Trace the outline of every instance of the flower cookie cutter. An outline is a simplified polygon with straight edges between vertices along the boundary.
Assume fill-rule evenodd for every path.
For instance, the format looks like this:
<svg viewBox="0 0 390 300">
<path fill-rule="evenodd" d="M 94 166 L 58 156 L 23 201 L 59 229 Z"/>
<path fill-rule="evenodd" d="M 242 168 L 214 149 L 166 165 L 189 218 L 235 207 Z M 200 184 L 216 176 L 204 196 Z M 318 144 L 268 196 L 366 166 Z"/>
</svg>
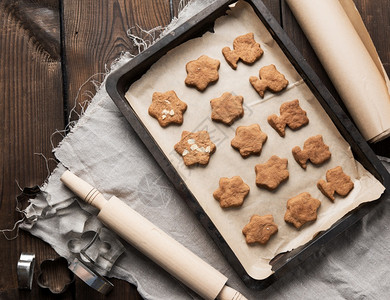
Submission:
<svg viewBox="0 0 390 300">
<path fill-rule="evenodd" d="M 66 259 L 62 257 L 56 257 L 58 258 L 44 260 L 40 265 L 40 271 L 37 278 L 37 282 L 38 286 L 49 291 L 53 294 L 60 294 L 64 293 L 75 280 L 74 274 L 68 269 L 68 263 Z"/>
</svg>

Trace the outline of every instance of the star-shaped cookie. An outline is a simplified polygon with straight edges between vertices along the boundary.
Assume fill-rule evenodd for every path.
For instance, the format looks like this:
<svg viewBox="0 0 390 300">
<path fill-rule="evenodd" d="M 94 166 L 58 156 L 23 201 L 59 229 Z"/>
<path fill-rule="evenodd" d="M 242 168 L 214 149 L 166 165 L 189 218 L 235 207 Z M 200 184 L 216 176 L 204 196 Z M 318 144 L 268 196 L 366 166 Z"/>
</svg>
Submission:
<svg viewBox="0 0 390 300">
<path fill-rule="evenodd" d="M 258 164 L 255 166 L 256 178 L 256 186 L 263 187 L 267 189 L 272 190 L 276 189 L 281 183 L 289 178 L 289 173 L 287 169 L 288 160 L 284 158 L 282 159 L 275 155 L 273 155 L 266 163 L 262 164 Z"/>
<path fill-rule="evenodd" d="M 249 223 L 242 229 L 242 233 L 245 235 L 246 243 L 248 244 L 252 244 L 257 242 L 261 244 L 266 244 L 272 235 L 278 231 L 278 226 L 274 222 L 273 215 L 267 215 L 261 216 L 257 215 L 253 215 L 251 218 Z"/>
<path fill-rule="evenodd" d="M 275 65 L 271 64 L 272 65 L 266 66 L 261 68 L 259 72 L 259 79 L 255 76 L 250 76 L 249 80 L 254 89 L 255 89 L 262 98 L 264 97 L 264 94 L 267 89 L 273 92 L 279 92 L 288 86 L 288 80 L 286 80 L 285 76 L 276 69 Z"/>
<path fill-rule="evenodd" d="M 245 197 L 248 195 L 250 189 L 248 185 L 244 182 L 240 176 L 235 176 L 231 178 L 222 177 L 219 181 L 219 185 L 218 189 L 214 191 L 213 195 L 216 200 L 220 202 L 220 206 L 223 208 L 233 207 L 237 207 L 242 205 Z"/>
<path fill-rule="evenodd" d="M 225 92 L 221 97 L 210 100 L 212 111 L 211 117 L 213 121 L 221 122 L 227 125 L 231 125 L 236 119 L 243 117 L 244 113 L 243 106 L 243 96 L 233 96 L 230 92 Z"/>
<path fill-rule="evenodd" d="M 344 197 L 348 195 L 350 191 L 354 188 L 354 184 L 351 180 L 350 176 L 346 175 L 343 171 L 342 166 L 338 166 L 331 169 L 326 172 L 326 182 L 322 179 L 318 181 L 317 186 L 321 192 L 333 202 L 335 201 L 334 193 Z"/>
<path fill-rule="evenodd" d="M 303 169 L 307 169 L 307 161 L 310 160 L 313 164 L 317 165 L 329 160 L 331 156 L 331 152 L 329 151 L 329 147 L 325 144 L 323 140 L 322 135 L 319 135 L 308 138 L 304 143 L 303 150 L 298 146 L 296 146 L 292 149 L 292 153 L 294 158 L 297 162 Z"/>
<path fill-rule="evenodd" d="M 197 164 L 206 165 L 208 164 L 211 155 L 215 152 L 216 148 L 215 144 L 211 142 L 208 132 L 203 130 L 194 133 L 187 131 L 182 132 L 181 140 L 176 144 L 175 144 L 174 148 L 182 157 L 185 165 L 189 166 Z"/>
<path fill-rule="evenodd" d="M 305 111 L 300 107 L 298 98 L 294 100 L 289 102 L 283 103 L 280 108 L 280 114 L 279 118 L 276 114 L 270 115 L 267 119 L 268 123 L 276 130 L 281 137 L 285 137 L 285 127 L 288 126 L 292 129 L 295 130 L 309 123 L 309 119 L 308 119 Z"/>
<path fill-rule="evenodd" d="M 185 83 L 190 86 L 194 86 L 200 91 L 205 90 L 208 85 L 213 82 L 217 81 L 219 78 L 218 71 L 220 64 L 219 60 L 213 59 L 205 55 L 203 55 L 196 60 L 188 62 L 186 65 L 187 76 L 185 80 Z"/>
<path fill-rule="evenodd" d="M 183 120 L 183 114 L 187 108 L 187 104 L 179 99 L 176 94 L 173 90 L 164 93 L 154 92 L 152 98 L 152 102 L 148 110 L 149 115 L 157 119 L 161 127 L 165 127 L 171 124 L 182 124 Z"/>
<path fill-rule="evenodd" d="M 261 57 L 263 53 L 259 43 L 254 40 L 254 33 L 249 33 L 244 35 L 238 36 L 233 42 L 233 51 L 229 47 L 225 47 L 221 50 L 226 60 L 233 69 L 237 69 L 237 62 L 241 59 L 244 63 L 251 64 L 253 63 Z"/>
<path fill-rule="evenodd" d="M 259 155 L 261 154 L 262 148 L 267 139 L 267 135 L 263 132 L 258 124 L 253 124 L 248 126 L 241 126 L 237 127 L 235 136 L 231 142 L 231 146 L 239 151 L 242 157 L 245 158 L 252 154 Z"/>
<path fill-rule="evenodd" d="M 291 198 L 287 202 L 287 209 L 284 218 L 285 221 L 294 225 L 298 229 L 302 227 L 306 223 L 317 219 L 317 211 L 321 204 L 320 200 L 313 198 L 309 193 L 305 192 Z"/>
</svg>

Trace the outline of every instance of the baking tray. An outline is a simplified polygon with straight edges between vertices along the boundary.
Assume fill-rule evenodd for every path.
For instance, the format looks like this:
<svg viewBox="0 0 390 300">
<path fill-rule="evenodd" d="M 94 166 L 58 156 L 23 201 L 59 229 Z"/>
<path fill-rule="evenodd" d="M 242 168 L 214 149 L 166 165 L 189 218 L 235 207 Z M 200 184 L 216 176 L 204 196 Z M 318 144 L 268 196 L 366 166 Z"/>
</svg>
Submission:
<svg viewBox="0 0 390 300">
<path fill-rule="evenodd" d="M 185 200 L 233 267 L 248 287 L 256 289 L 263 289 L 295 267 L 337 235 L 345 230 L 360 219 L 368 212 L 374 208 L 383 196 L 377 201 L 366 203 L 347 214 L 326 231 L 320 233 L 308 243 L 289 252 L 277 255 L 270 263 L 274 272 L 272 275 L 263 280 L 256 280 L 249 276 L 228 245 L 201 207 L 178 173 L 127 101 L 125 95 L 131 84 L 138 80 L 151 66 L 170 50 L 192 38 L 198 37 L 208 31 L 212 31 L 214 21 L 225 13 L 234 0 L 218 0 L 158 41 L 152 46 L 108 76 L 106 84 L 107 92 L 134 129 L 178 191 Z M 390 187 L 390 176 L 352 122 L 307 63 L 269 11 L 261 1 L 247 0 L 263 23 L 322 106 L 344 138 L 350 145 L 356 159 L 386 187 Z"/>
</svg>

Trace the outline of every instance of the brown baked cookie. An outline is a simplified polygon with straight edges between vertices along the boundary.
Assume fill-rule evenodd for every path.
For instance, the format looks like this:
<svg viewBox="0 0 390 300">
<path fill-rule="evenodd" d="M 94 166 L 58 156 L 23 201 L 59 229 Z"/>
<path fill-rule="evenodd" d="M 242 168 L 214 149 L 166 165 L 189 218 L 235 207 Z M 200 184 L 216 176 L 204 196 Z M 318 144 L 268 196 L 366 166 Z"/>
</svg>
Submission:
<svg viewBox="0 0 390 300">
<path fill-rule="evenodd" d="M 307 161 L 310 160 L 313 164 L 317 165 L 329 160 L 331 156 L 331 152 L 329 151 L 329 147 L 325 144 L 323 140 L 322 135 L 319 135 L 308 138 L 304 143 L 303 150 L 298 146 L 295 146 L 292 150 L 292 154 L 297 162 L 303 169 L 307 169 Z"/>
<path fill-rule="evenodd" d="M 233 96 L 231 93 L 225 92 L 221 97 L 210 100 L 212 111 L 211 117 L 213 121 L 221 122 L 228 125 L 234 124 L 232 123 L 239 118 L 243 117 L 244 113 L 243 104 L 243 96 Z"/>
<path fill-rule="evenodd" d="M 270 115 L 267 119 L 268 123 L 276 130 L 281 137 L 285 137 L 285 127 L 288 126 L 292 129 L 295 130 L 309 123 L 309 119 L 308 119 L 305 111 L 301 108 L 299 104 L 299 100 L 295 99 L 295 100 L 288 102 L 283 103 L 280 108 L 280 114 L 279 118 L 276 114 Z"/>
<path fill-rule="evenodd" d="M 326 181 L 322 180 L 322 179 L 318 181 L 317 186 L 321 192 L 333 202 L 335 201 L 334 193 L 344 197 L 348 195 L 350 191 L 354 188 L 354 184 L 351 180 L 350 176 L 346 175 L 343 171 L 342 166 L 338 166 L 332 169 L 331 169 L 326 172 Z"/>
<path fill-rule="evenodd" d="M 219 60 L 213 59 L 205 55 L 203 55 L 196 60 L 188 62 L 186 65 L 187 76 L 185 80 L 185 83 L 190 86 L 195 86 L 199 91 L 203 91 L 212 82 L 216 82 L 219 78 L 218 71 L 220 64 Z"/>
<path fill-rule="evenodd" d="M 152 102 L 148 110 L 149 115 L 157 119 L 161 127 L 165 127 L 171 124 L 182 124 L 183 120 L 183 113 L 187 110 L 187 105 L 177 97 L 176 93 L 172 90 L 164 93 L 157 92 L 153 93 Z"/>
<path fill-rule="evenodd" d="M 259 72 L 259 78 L 252 76 L 248 79 L 253 87 L 263 99 L 264 94 L 267 89 L 273 92 L 279 92 L 287 87 L 288 83 L 290 83 L 286 79 L 284 75 L 279 72 L 276 68 L 273 64 L 266 66 L 261 68 Z"/>
<path fill-rule="evenodd" d="M 231 142 L 231 146 L 239 151 L 242 157 L 245 158 L 252 154 L 259 155 L 261 154 L 262 148 L 267 139 L 267 135 L 263 132 L 258 124 L 254 124 L 247 126 L 241 126 L 237 127 L 236 131 L 236 135 Z"/>
<path fill-rule="evenodd" d="M 244 183 L 240 176 L 235 176 L 229 179 L 225 177 L 220 178 L 219 183 L 219 188 L 214 191 L 213 195 L 216 200 L 220 202 L 220 206 L 223 208 L 233 207 L 237 207 L 242 205 L 245 197 L 248 195 L 250 189 L 248 185 Z"/>
<path fill-rule="evenodd" d="M 233 69 L 236 69 L 238 60 L 241 59 L 244 63 L 251 64 L 253 63 L 261 57 L 263 53 L 259 43 L 254 40 L 254 33 L 248 33 L 237 37 L 233 42 L 233 51 L 228 47 L 223 47 L 222 52 L 226 60 Z"/>
<path fill-rule="evenodd" d="M 258 187 L 262 187 L 267 189 L 272 190 L 276 189 L 281 183 L 289 178 L 289 173 L 287 169 L 288 160 L 284 158 L 282 159 L 275 155 L 273 155 L 266 163 L 262 164 L 258 164 L 255 166 L 256 178 L 256 184 Z"/>
<path fill-rule="evenodd" d="M 317 219 L 317 211 L 321 204 L 320 200 L 311 197 L 310 193 L 304 192 L 292 198 L 287 201 L 287 209 L 284 218 L 285 221 L 294 225 L 298 229 L 306 223 Z"/>
<path fill-rule="evenodd" d="M 242 233 L 245 235 L 246 243 L 248 244 L 252 244 L 257 242 L 261 244 L 266 244 L 270 238 L 274 234 L 278 232 L 278 226 L 274 223 L 274 219 L 272 215 L 267 215 L 261 216 L 257 215 L 253 215 L 251 218 L 249 223 L 242 229 Z"/>
<path fill-rule="evenodd" d="M 190 166 L 196 164 L 207 165 L 209 161 L 211 155 L 215 152 L 216 148 L 215 144 L 211 142 L 208 132 L 203 130 L 198 132 L 193 133 L 188 131 L 183 131 L 180 142 L 175 144 L 174 148 L 182 157 L 186 166 Z"/>
</svg>

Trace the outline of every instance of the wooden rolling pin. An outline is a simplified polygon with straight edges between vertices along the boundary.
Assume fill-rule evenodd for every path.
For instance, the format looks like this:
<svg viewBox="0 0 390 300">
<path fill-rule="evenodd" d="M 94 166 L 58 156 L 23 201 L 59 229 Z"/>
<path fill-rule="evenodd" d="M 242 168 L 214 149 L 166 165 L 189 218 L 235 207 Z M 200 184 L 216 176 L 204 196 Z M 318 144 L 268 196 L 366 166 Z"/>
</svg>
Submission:
<svg viewBox="0 0 390 300">
<path fill-rule="evenodd" d="M 205 299 L 236 300 L 245 300 L 246 298 L 237 291 L 225 285 L 228 278 L 204 261 L 127 205 L 115 196 L 112 197 L 107 201 L 101 193 L 93 187 L 69 171 L 65 171 L 60 180 L 79 197 L 88 203 L 100 210 L 98 217 L 106 226 L 114 231 L 124 239 L 198 294 Z"/>
</svg>

